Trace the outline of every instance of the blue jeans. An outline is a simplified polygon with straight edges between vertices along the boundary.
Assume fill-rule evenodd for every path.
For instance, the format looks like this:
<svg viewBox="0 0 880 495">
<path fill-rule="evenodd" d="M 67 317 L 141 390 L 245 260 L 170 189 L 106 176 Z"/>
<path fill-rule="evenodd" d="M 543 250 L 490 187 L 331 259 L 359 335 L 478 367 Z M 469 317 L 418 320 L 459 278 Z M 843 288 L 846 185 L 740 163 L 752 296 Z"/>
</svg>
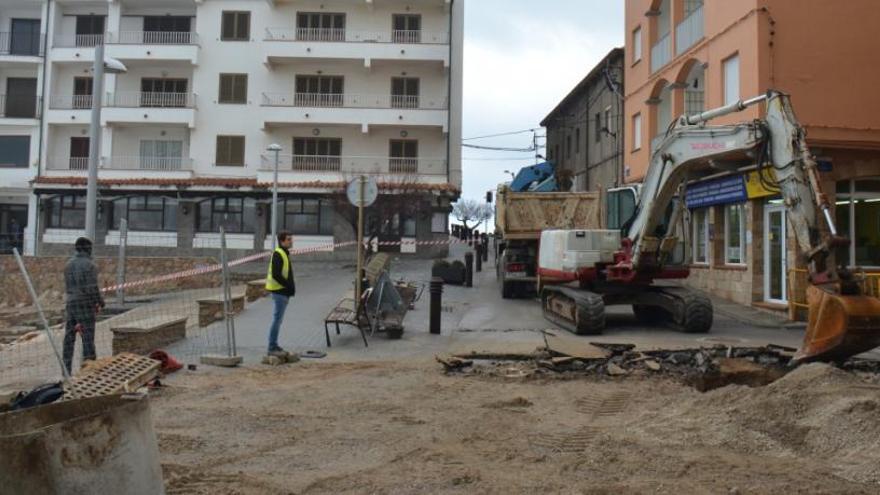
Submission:
<svg viewBox="0 0 880 495">
<path fill-rule="evenodd" d="M 274 308 L 273 313 L 273 318 L 269 333 L 269 344 L 268 349 L 270 352 L 278 347 L 278 337 L 284 314 L 289 303 L 289 297 L 279 294 L 271 293 Z"/>
</svg>

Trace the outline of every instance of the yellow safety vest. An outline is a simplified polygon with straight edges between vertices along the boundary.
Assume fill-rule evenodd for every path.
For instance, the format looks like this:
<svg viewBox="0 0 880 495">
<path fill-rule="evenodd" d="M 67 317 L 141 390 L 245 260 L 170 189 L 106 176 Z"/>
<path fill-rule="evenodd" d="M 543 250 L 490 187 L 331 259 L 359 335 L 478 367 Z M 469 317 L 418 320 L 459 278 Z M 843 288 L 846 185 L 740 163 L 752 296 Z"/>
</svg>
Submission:
<svg viewBox="0 0 880 495">
<path fill-rule="evenodd" d="M 288 254 L 283 248 L 277 247 L 274 252 L 280 255 L 283 262 L 282 269 L 282 275 L 286 276 L 286 280 L 290 280 L 292 276 L 291 266 Z M 274 256 L 270 258 L 267 276 L 267 279 L 265 288 L 269 291 L 277 291 L 283 289 L 283 285 L 274 279 L 272 271 L 272 259 Z"/>
</svg>

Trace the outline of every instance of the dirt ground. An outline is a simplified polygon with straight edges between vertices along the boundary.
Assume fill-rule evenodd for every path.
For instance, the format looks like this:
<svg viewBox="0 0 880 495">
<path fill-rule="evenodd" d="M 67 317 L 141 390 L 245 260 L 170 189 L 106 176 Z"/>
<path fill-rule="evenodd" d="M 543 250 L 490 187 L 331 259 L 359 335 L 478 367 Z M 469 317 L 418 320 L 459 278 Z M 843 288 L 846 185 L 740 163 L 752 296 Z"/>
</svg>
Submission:
<svg viewBox="0 0 880 495">
<path fill-rule="evenodd" d="M 670 378 L 658 376 L 591 377 L 560 374 L 526 377 L 519 373 L 446 374 L 430 357 L 407 361 L 344 363 L 305 362 L 282 367 L 241 369 L 221 374 L 196 371 L 155 394 L 152 404 L 168 494 L 463 493 L 707 493 L 880 493 L 880 380 L 848 373 L 820 364 L 803 366 L 767 387 L 728 386 L 703 394 Z"/>
</svg>

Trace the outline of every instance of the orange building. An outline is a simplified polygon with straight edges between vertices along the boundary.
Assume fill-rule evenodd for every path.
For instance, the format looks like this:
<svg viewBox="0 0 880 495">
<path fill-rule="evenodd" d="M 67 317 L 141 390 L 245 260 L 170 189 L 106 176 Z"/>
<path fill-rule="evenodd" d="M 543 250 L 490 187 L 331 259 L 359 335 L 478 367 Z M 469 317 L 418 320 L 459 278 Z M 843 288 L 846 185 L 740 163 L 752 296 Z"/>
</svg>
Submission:
<svg viewBox="0 0 880 495">
<path fill-rule="evenodd" d="M 837 263 L 880 271 L 880 95 L 880 68 L 875 30 L 880 24 L 880 9 L 875 0 L 626 0 L 625 138 L 624 177 L 628 182 L 639 182 L 645 175 L 653 148 L 676 116 L 716 107 L 777 89 L 790 94 L 797 116 L 806 129 L 811 149 L 820 162 L 825 190 L 833 198 L 839 231 L 853 240 L 851 246 L 836 252 Z M 787 235 L 785 212 L 780 199 L 754 183 L 747 170 L 725 177 L 725 181 L 743 181 L 743 197 L 724 200 L 708 207 L 691 210 L 688 241 L 692 262 L 690 284 L 738 302 L 782 309 L 794 306 L 803 299 L 803 267 L 792 235 Z M 716 120 L 718 124 L 746 121 L 763 116 L 763 105 Z M 878 276 L 867 280 L 877 290 Z"/>
</svg>

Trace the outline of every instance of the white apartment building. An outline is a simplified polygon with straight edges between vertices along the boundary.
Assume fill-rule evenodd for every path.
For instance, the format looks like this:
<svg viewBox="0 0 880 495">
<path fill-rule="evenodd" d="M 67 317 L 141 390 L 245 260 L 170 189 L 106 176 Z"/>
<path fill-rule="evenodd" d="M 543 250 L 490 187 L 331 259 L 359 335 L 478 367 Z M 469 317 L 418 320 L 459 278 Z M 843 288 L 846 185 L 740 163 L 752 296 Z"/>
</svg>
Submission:
<svg viewBox="0 0 880 495">
<path fill-rule="evenodd" d="M 343 184 L 362 173 L 375 176 L 380 185 L 379 204 L 407 198 L 398 215 L 378 207 L 371 223 L 382 226 L 381 240 L 445 239 L 449 205 L 461 191 L 461 135 L 463 0 L 0 0 L 0 64 L 0 86 L 6 90 L 6 112 L 0 120 L 0 162 L 11 179 L 0 186 L 0 212 L 11 211 L 26 217 L 25 251 L 46 254 L 68 251 L 71 241 L 83 233 L 95 46 L 103 42 L 107 55 L 124 63 L 127 73 L 106 76 L 101 115 L 98 245 L 110 249 L 118 242 L 120 219 L 128 220 L 128 248 L 142 254 L 194 254 L 219 247 L 219 227 L 225 228 L 231 248 L 247 251 L 269 247 L 274 155 L 266 148 L 279 143 L 279 228 L 293 231 L 297 248 L 353 240 L 353 210 L 344 199 Z M 35 102 L 26 114 L 23 101 Z"/>
</svg>

